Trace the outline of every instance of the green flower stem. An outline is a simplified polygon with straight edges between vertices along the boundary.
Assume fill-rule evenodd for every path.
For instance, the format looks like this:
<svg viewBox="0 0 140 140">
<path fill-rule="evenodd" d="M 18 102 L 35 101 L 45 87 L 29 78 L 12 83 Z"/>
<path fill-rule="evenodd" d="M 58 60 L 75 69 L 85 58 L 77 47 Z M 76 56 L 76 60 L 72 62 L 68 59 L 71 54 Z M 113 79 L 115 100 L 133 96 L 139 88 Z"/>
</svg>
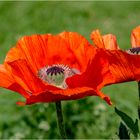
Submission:
<svg viewBox="0 0 140 140">
<path fill-rule="evenodd" d="M 61 137 L 61 139 L 66 139 L 66 134 L 64 126 L 63 116 L 62 111 L 61 105 L 61 101 L 59 101 L 55 103 L 56 105 L 57 119 L 60 133 Z"/>
<path fill-rule="evenodd" d="M 138 115 L 140 120 L 140 80 L 138 83 L 138 87 L 139 99 L 138 110 Z"/>
</svg>

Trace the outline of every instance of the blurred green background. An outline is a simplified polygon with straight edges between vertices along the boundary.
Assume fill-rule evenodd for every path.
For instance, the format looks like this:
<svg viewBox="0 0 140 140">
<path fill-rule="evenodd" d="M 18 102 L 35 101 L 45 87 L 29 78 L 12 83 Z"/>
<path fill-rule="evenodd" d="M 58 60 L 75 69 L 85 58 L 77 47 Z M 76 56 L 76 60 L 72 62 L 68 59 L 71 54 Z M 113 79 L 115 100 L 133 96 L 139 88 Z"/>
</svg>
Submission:
<svg viewBox="0 0 140 140">
<path fill-rule="evenodd" d="M 0 2 L 0 61 L 2 64 L 8 50 L 15 45 L 17 41 L 21 36 L 30 35 L 38 33 L 39 34 L 52 33 L 56 34 L 65 30 L 78 32 L 85 36 L 89 40 L 91 40 L 89 36 L 92 30 L 100 29 L 103 34 L 111 33 L 116 34 L 119 46 L 123 49 L 127 49 L 131 47 L 130 40 L 130 34 L 132 29 L 140 24 L 140 2 L 110 2 L 99 2 L 95 1 L 91 2 L 76 2 L 72 1 L 56 2 L 20 2 Z M 53 103 L 47 104 L 37 104 L 29 106 L 21 107 L 15 104 L 18 101 L 24 99 L 18 94 L 4 89 L 0 89 L 0 138 L 19 138 L 17 139 L 26 138 L 59 138 L 59 132 L 57 128 L 55 106 Z M 114 108 L 109 106 L 102 100 L 97 97 L 89 97 L 79 100 L 63 102 L 63 111 L 67 136 L 72 139 L 87 138 L 100 138 L 104 139 L 108 138 L 112 139 L 118 138 L 117 136 L 120 119 L 114 112 Z M 120 84 L 109 86 L 103 89 L 103 92 L 109 95 L 114 103 L 118 108 L 134 118 L 138 118 L 137 113 L 138 95 L 136 82 L 128 82 L 130 83 Z"/>
</svg>

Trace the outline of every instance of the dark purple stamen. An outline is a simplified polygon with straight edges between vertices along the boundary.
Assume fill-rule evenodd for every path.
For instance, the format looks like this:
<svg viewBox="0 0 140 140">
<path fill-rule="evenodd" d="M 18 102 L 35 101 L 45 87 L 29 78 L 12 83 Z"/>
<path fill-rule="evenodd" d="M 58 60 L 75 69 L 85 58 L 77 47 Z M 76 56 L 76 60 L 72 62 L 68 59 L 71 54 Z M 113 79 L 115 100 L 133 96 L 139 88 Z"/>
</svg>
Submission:
<svg viewBox="0 0 140 140">
<path fill-rule="evenodd" d="M 50 73 L 52 77 L 53 74 L 55 74 L 55 75 L 59 73 L 60 75 L 61 73 L 64 74 L 64 69 L 60 67 L 56 66 L 55 66 L 48 68 L 46 72 L 48 76 Z"/>
<path fill-rule="evenodd" d="M 132 48 L 128 50 L 132 53 L 134 53 L 139 54 L 140 52 L 140 47 L 135 47 L 137 48 Z"/>
</svg>

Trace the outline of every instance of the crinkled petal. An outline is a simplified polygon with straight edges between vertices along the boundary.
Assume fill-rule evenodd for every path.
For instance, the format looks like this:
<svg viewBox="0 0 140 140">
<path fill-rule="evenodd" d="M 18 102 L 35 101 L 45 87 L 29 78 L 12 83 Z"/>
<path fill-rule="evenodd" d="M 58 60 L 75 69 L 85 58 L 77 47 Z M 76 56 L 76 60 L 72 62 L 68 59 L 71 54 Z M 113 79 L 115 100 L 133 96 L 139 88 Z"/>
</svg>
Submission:
<svg viewBox="0 0 140 140">
<path fill-rule="evenodd" d="M 14 61 L 8 64 L 11 66 L 11 70 L 14 78 L 17 83 L 26 91 L 30 92 L 32 94 L 37 94 L 41 92 L 48 90 L 46 89 L 50 89 L 52 90 L 56 88 L 49 85 L 43 83 L 37 76 L 38 75 L 34 75 L 34 73 L 33 73 L 31 68 L 29 66 L 25 60 L 17 60 L 15 61 Z"/>
<path fill-rule="evenodd" d="M 0 82 L 0 87 L 3 87 L 17 92 L 22 93 L 20 94 L 27 98 L 28 97 L 29 97 L 28 93 L 19 85 L 16 83 L 10 72 L 6 69 L 4 65 L 0 65 L 0 75 L 1 79 Z"/>
<path fill-rule="evenodd" d="M 27 99 L 28 97 L 29 99 L 30 93 L 29 92 L 25 90 L 17 83 L 14 83 L 7 88 L 13 91 L 17 92 L 23 96 L 23 97 Z"/>
<path fill-rule="evenodd" d="M 92 54 L 92 48 L 86 39 L 81 35 L 77 33 L 73 32 L 63 32 L 55 36 L 51 35 L 50 35 L 47 40 L 45 35 L 43 38 L 48 41 L 44 41 L 46 42 L 47 49 L 46 47 L 47 59 L 49 61 L 46 63 L 50 65 L 55 64 L 62 64 L 70 66 L 71 68 L 75 68 L 82 72 L 86 69 L 86 65 L 90 59 Z"/>
<path fill-rule="evenodd" d="M 96 30 L 91 33 L 91 38 L 94 43 L 96 47 L 100 48 L 104 48 L 110 50 L 115 50 L 119 49 L 119 47 L 116 40 L 116 36 L 112 35 L 113 34 L 109 34 L 102 36 L 99 31 L 100 30 Z"/>
<path fill-rule="evenodd" d="M 70 65 L 73 67 L 78 68 L 81 72 L 85 70 L 87 65 L 91 59 L 92 58 L 93 50 L 93 46 L 91 46 L 87 40 L 81 35 L 78 34 L 74 32 L 63 32 L 60 34 L 58 35 L 65 40 L 69 47 L 69 52 L 72 52 L 76 62 L 79 64 L 79 67 L 76 67 L 73 65 L 74 66 Z"/>
<path fill-rule="evenodd" d="M 83 92 L 81 88 L 81 90 L 78 94 L 76 91 L 74 95 L 74 92 L 73 94 L 68 96 L 68 95 L 60 93 L 62 94 L 45 93 L 47 92 L 43 93 L 42 93 L 36 96 L 37 95 L 29 96 L 31 97 L 26 100 L 26 104 L 31 104 L 41 102 L 56 102 L 62 100 L 73 100 L 82 98 L 88 96 L 98 96 L 105 100 L 110 106 L 112 104 L 109 97 L 100 92 L 96 92 L 95 90 L 91 89 L 89 89 L 85 90 L 84 88 Z"/>
<path fill-rule="evenodd" d="M 16 47 L 12 47 L 14 48 L 11 48 L 7 54 L 4 62 L 7 63 L 20 59 L 24 59 L 23 53 L 20 51 L 21 50 Z"/>
<path fill-rule="evenodd" d="M 111 34 L 108 34 L 103 36 L 103 41 L 106 49 L 111 50 L 116 50 L 120 49 L 117 43 L 116 36 L 115 36 Z"/>
<path fill-rule="evenodd" d="M 26 36 L 19 40 L 16 47 L 20 50 L 20 53 L 21 51 L 24 58 L 30 65 L 33 70 L 34 73 L 36 73 L 39 68 L 45 66 L 47 64 L 46 61 L 46 54 L 47 56 L 46 50 L 46 46 L 44 41 L 41 35 L 34 35 L 30 36 Z M 46 39 L 48 36 L 49 35 L 46 35 Z"/>
<path fill-rule="evenodd" d="M 96 47 L 101 48 L 105 48 L 104 42 L 100 33 L 99 30 L 96 30 L 92 32 L 90 36 L 91 40 L 92 40 Z"/>
<path fill-rule="evenodd" d="M 77 33 L 73 32 L 62 32 L 61 34 L 55 35 L 48 34 L 44 35 L 38 35 L 26 36 L 19 40 L 16 46 L 16 48 L 12 48 L 9 52 L 6 58 L 5 62 L 9 62 L 20 59 L 25 59 L 29 64 L 33 70 L 34 74 L 35 73 L 37 72 L 39 68 L 46 66 L 44 65 L 61 64 L 68 65 L 73 68 L 79 69 L 81 72 L 85 70 L 86 69 L 86 65 L 88 62 L 91 56 L 92 51 L 91 53 L 92 48 L 86 39 L 81 35 Z"/>
<path fill-rule="evenodd" d="M 69 87 L 69 88 L 80 87 L 85 86 L 100 90 L 103 86 L 112 84 L 125 82 L 132 81 L 139 81 L 140 79 L 140 56 L 138 55 L 131 55 L 123 51 L 119 50 L 113 50 L 97 49 L 97 53 L 95 56 L 95 57 L 91 63 L 88 67 L 85 73 L 84 73 L 80 75 L 76 75 L 67 79 L 66 81 Z"/>
<path fill-rule="evenodd" d="M 104 49 L 96 49 L 95 53 L 92 55 L 94 56 L 92 60 L 88 65 L 86 70 L 83 74 L 79 75 L 76 75 L 67 79 L 66 81 L 69 87 L 70 88 L 86 86 L 89 87 L 96 89 L 101 89 L 104 85 L 108 85 L 112 80 L 112 74 L 110 73 L 108 60 L 106 56 L 105 51 Z"/>
<path fill-rule="evenodd" d="M 6 88 L 7 88 L 14 83 L 14 80 L 12 76 L 11 77 L 11 73 L 10 73 L 6 70 L 4 65 L 0 64 L 0 78 L 1 78 L 0 82 L 0 86 Z"/>
<path fill-rule="evenodd" d="M 131 37 L 131 43 L 132 47 L 140 47 L 140 26 L 136 27 L 136 28 L 132 30 Z"/>
<path fill-rule="evenodd" d="M 130 81 L 140 80 L 140 62 L 139 64 L 140 60 L 140 56 L 138 55 L 132 55 L 125 53 L 127 52 L 121 51 L 117 50 L 119 51 L 106 51 L 107 57 L 108 57 L 109 65 L 110 73 L 111 71 L 113 78 L 114 76 L 114 80 L 112 80 L 112 83 L 118 83 Z"/>
</svg>

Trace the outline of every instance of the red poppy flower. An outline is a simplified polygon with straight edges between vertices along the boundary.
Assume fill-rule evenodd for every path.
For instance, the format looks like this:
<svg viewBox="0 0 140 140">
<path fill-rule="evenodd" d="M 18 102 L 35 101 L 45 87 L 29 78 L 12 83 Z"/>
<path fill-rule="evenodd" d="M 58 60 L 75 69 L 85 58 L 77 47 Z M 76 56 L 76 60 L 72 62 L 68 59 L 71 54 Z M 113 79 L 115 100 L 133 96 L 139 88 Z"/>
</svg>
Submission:
<svg viewBox="0 0 140 140">
<path fill-rule="evenodd" d="M 139 70 L 140 64 L 140 56 L 136 55 L 134 55 L 135 53 L 133 52 L 137 52 L 136 47 L 134 51 L 134 49 L 130 49 L 126 51 L 120 50 L 119 46 L 117 45 L 116 38 L 114 35 L 110 34 L 102 36 L 99 31 L 100 30 L 95 30 L 97 31 L 93 31 L 91 35 L 91 39 L 92 39 L 96 47 L 101 49 L 104 50 L 105 54 L 105 59 L 107 59 L 110 72 L 112 73 L 112 77 L 113 77 L 109 84 L 120 83 L 130 81 L 139 81 L 140 79 L 140 68 Z M 140 46 L 140 26 L 139 29 L 139 33 L 138 30 L 134 33 L 133 31 L 132 42 L 133 46 L 137 45 Z M 134 38 L 135 35 L 136 36 L 134 40 Z M 138 37 L 139 35 L 139 39 Z M 140 52 L 140 49 L 139 50 Z"/>
<path fill-rule="evenodd" d="M 0 76 L 1 80 L 0 82 L 0 86 L 20 93 L 20 94 L 26 98 L 26 104 L 31 104 L 39 102 L 53 102 L 61 100 L 73 100 L 82 98 L 88 96 L 98 96 L 106 100 L 108 104 L 111 104 L 110 100 L 108 96 L 103 94 L 100 90 L 105 84 L 111 83 L 112 79 L 112 75 L 108 67 L 108 63 L 107 59 L 104 59 L 106 56 L 105 52 L 97 49 L 90 45 L 86 39 L 82 36 L 77 33 L 71 32 L 62 32 L 61 34 L 55 35 L 48 34 L 44 35 L 38 35 L 26 36 L 19 40 L 16 46 L 11 49 L 8 53 L 5 59 L 4 64 L 0 65 Z"/>
</svg>

